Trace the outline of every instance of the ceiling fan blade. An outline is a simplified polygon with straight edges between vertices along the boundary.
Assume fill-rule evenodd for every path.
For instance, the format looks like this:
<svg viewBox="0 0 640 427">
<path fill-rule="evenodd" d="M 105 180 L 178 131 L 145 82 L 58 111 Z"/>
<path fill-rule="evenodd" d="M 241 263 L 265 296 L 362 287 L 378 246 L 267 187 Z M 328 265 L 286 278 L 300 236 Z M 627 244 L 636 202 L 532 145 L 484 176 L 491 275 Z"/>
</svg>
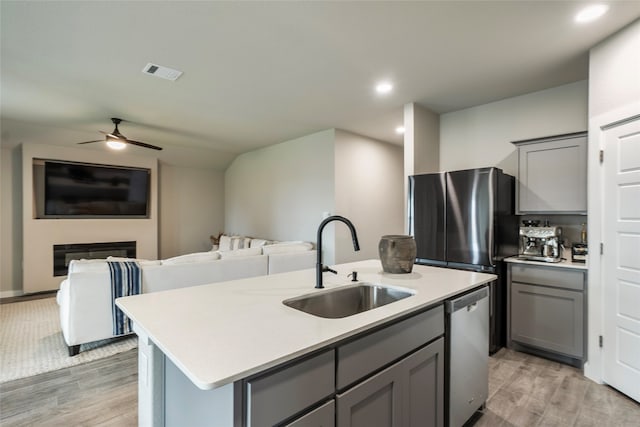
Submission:
<svg viewBox="0 0 640 427">
<path fill-rule="evenodd" d="M 119 130 L 117 125 L 124 120 L 117 118 L 113 118 L 111 119 L 115 126 L 114 130 L 110 133 L 103 131 L 98 131 L 106 136 L 104 140 L 100 140 L 81 142 L 77 144 L 84 144 L 108 141 L 106 142 L 113 141 L 120 142 L 156 150 L 162 150 L 162 148 L 160 147 L 138 141 L 127 139 Z"/>
<path fill-rule="evenodd" d="M 123 141 L 130 144 L 142 147 L 147 148 L 158 150 L 162 150 L 162 148 L 160 147 L 145 143 L 137 141 L 124 138 Z"/>
</svg>

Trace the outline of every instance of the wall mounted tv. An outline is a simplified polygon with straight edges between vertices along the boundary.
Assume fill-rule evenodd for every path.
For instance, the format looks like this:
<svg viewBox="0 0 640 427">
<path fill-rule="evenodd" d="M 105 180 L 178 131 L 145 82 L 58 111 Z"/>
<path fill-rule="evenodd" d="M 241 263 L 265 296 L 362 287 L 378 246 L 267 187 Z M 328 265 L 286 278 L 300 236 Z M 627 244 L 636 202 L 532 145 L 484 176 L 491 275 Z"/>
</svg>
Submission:
<svg viewBox="0 0 640 427">
<path fill-rule="evenodd" d="M 150 169 L 47 160 L 34 161 L 34 178 L 36 198 L 36 218 L 149 218 Z"/>
</svg>

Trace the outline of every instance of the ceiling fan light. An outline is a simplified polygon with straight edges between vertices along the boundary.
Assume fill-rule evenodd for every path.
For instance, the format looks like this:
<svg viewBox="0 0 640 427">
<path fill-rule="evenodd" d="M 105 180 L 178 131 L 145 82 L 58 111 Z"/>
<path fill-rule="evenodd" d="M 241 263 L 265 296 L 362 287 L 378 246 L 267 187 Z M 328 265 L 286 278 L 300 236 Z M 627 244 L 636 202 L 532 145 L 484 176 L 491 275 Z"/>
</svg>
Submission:
<svg viewBox="0 0 640 427">
<path fill-rule="evenodd" d="M 115 139 L 109 138 L 107 138 L 107 142 L 106 143 L 109 148 L 116 150 L 121 150 L 125 148 L 126 144 L 123 142 Z"/>
</svg>

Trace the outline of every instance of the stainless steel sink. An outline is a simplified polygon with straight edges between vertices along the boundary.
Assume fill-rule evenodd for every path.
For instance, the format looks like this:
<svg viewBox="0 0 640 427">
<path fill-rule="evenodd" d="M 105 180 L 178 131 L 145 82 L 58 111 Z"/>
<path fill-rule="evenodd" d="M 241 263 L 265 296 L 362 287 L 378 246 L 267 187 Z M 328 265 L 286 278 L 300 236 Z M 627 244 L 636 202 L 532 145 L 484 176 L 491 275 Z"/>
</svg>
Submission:
<svg viewBox="0 0 640 427">
<path fill-rule="evenodd" d="M 282 302 L 287 306 L 317 316 L 325 318 L 342 318 L 383 306 L 413 295 L 411 291 L 369 283 L 359 283 L 334 289 L 288 299 Z"/>
</svg>

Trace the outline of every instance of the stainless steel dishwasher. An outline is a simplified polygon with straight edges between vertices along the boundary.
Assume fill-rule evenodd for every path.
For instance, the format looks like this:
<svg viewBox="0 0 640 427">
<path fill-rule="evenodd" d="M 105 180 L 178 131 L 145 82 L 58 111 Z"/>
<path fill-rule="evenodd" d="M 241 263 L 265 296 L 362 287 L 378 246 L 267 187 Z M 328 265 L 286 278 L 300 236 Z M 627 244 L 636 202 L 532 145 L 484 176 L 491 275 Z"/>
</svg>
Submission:
<svg viewBox="0 0 640 427">
<path fill-rule="evenodd" d="M 448 362 L 446 387 L 448 426 L 457 427 L 464 425 L 485 403 L 488 397 L 489 322 L 490 307 L 489 288 L 486 286 L 446 302 L 445 306 L 447 315 L 447 346 Z"/>
</svg>

